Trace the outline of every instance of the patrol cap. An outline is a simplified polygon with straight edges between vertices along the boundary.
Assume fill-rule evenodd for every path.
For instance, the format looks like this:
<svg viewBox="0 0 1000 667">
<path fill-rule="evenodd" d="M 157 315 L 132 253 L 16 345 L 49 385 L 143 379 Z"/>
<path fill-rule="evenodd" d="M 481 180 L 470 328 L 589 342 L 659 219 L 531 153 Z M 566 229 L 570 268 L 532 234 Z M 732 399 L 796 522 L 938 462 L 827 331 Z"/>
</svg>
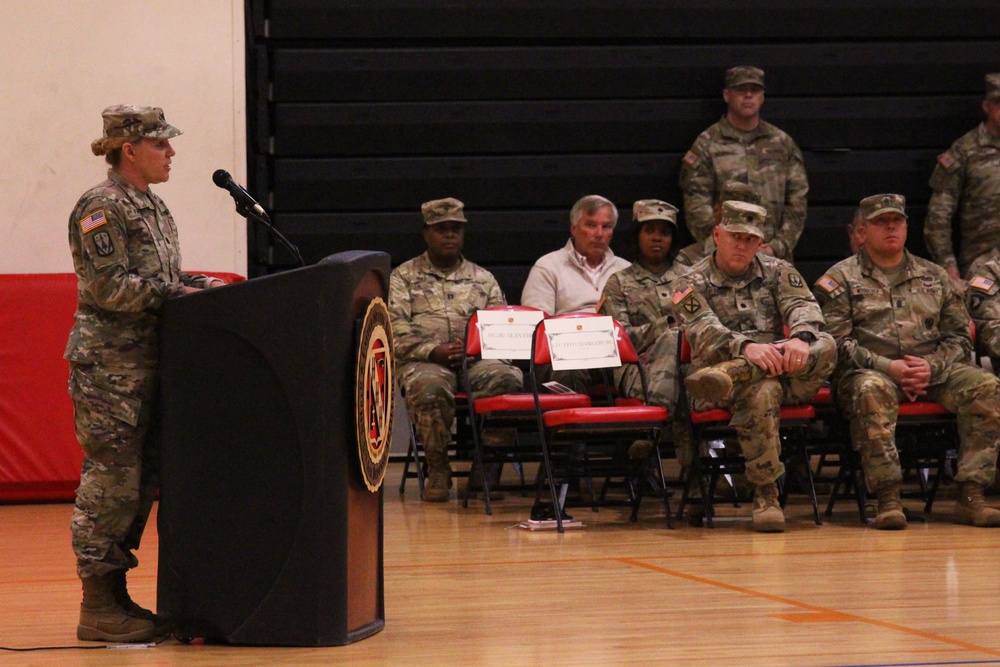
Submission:
<svg viewBox="0 0 1000 667">
<path fill-rule="evenodd" d="M 761 206 L 752 203 L 739 201 L 725 201 L 722 205 L 720 227 L 731 233 L 740 233 L 756 235 L 763 240 L 765 237 L 763 229 L 763 225 L 767 215 L 766 209 Z"/>
<path fill-rule="evenodd" d="M 442 199 L 434 200 L 423 203 L 421 207 L 425 225 L 433 225 L 447 221 L 454 221 L 468 223 L 463 211 L 464 207 L 463 202 L 451 197 Z"/>
<path fill-rule="evenodd" d="M 720 202 L 729 201 L 741 201 L 759 205 L 761 198 L 757 191 L 749 185 L 738 181 L 731 180 L 725 182 L 720 193 Z"/>
<path fill-rule="evenodd" d="M 102 113 L 104 134 L 104 138 L 122 137 L 127 138 L 142 138 L 167 139 L 175 137 L 181 134 L 180 130 L 166 122 L 162 108 L 132 105 L 114 105 L 106 108 Z"/>
<path fill-rule="evenodd" d="M 677 215 L 678 209 L 674 206 L 664 201 L 653 199 L 637 200 L 633 205 L 633 221 L 640 224 L 650 220 L 662 220 L 668 222 L 675 228 L 677 227 Z"/>
<path fill-rule="evenodd" d="M 996 73 L 990 73 L 985 76 L 985 98 L 991 100 L 1000 100 L 1000 72 Z"/>
<path fill-rule="evenodd" d="M 764 76 L 764 70 L 753 66 L 734 66 L 725 71 L 725 88 L 734 88 L 741 85 L 748 84 L 757 85 L 765 89 Z"/>
<path fill-rule="evenodd" d="M 880 194 L 867 197 L 860 202 L 860 207 L 862 216 L 867 222 L 882 214 L 892 212 L 897 213 L 907 218 L 905 211 L 905 197 L 898 194 Z"/>
</svg>

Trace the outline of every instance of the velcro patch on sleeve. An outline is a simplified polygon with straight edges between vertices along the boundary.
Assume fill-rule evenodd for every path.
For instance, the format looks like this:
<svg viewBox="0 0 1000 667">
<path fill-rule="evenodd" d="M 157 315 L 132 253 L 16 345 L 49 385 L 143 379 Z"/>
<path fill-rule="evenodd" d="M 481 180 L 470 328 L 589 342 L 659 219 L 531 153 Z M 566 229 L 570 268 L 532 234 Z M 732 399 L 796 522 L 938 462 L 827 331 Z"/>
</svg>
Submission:
<svg viewBox="0 0 1000 667">
<path fill-rule="evenodd" d="M 683 159 L 684 162 L 693 167 L 698 161 L 698 156 L 689 150 L 684 156 Z"/>
<path fill-rule="evenodd" d="M 82 234 L 86 234 L 108 223 L 104 210 L 99 210 L 79 221 Z"/>
<path fill-rule="evenodd" d="M 828 275 L 824 275 L 816 281 L 816 285 L 828 293 L 833 293 L 839 286 L 838 282 Z"/>
<path fill-rule="evenodd" d="M 975 288 L 987 292 L 995 285 L 995 281 L 985 276 L 977 275 L 969 281 L 968 286 L 971 288 Z"/>
<path fill-rule="evenodd" d="M 691 294 L 693 293 L 693 288 L 689 285 L 685 287 L 685 288 L 674 293 L 672 297 L 672 301 L 674 305 L 678 305 L 682 301 Z"/>
<path fill-rule="evenodd" d="M 938 156 L 938 162 L 946 171 L 951 171 L 956 163 L 955 159 L 947 152 L 945 152 Z"/>
</svg>

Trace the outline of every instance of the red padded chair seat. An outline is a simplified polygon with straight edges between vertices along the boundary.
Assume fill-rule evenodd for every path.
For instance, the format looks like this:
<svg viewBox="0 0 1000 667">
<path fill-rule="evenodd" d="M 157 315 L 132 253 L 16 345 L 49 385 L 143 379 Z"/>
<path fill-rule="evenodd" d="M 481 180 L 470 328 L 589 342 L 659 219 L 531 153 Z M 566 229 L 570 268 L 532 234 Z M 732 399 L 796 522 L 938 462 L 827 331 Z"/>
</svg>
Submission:
<svg viewBox="0 0 1000 667">
<path fill-rule="evenodd" d="M 723 409 L 714 409 L 703 411 L 691 411 L 690 416 L 691 422 L 696 425 L 700 424 L 718 422 L 728 422 L 732 420 L 732 415 L 731 411 Z M 798 406 L 782 406 L 780 414 L 782 421 L 803 420 L 813 419 L 815 416 L 815 408 L 811 405 L 800 405 Z"/>
<path fill-rule="evenodd" d="M 597 407 L 564 409 L 546 412 L 542 415 L 543 423 L 548 428 L 569 425 L 579 425 L 584 426 L 605 423 L 620 423 L 666 421 L 668 414 L 666 408 L 657 406 L 635 406 L 631 407 L 621 407 L 606 408 Z"/>
<path fill-rule="evenodd" d="M 939 404 L 928 401 L 917 401 L 915 402 L 906 402 L 899 405 L 898 416 L 913 417 L 940 416 L 954 415 Z"/>
<path fill-rule="evenodd" d="M 614 403 L 616 407 L 626 407 L 641 406 L 645 405 L 641 399 L 635 398 L 628 398 L 620 397 L 615 399 Z"/>
<path fill-rule="evenodd" d="M 476 399 L 474 406 L 477 413 L 481 415 L 501 411 L 535 411 L 535 404 L 533 394 L 505 394 L 498 396 Z M 539 396 L 539 403 L 542 410 L 564 409 L 590 407 L 591 403 L 590 397 L 585 394 L 545 394 Z"/>
<path fill-rule="evenodd" d="M 812 399 L 812 403 L 824 405 L 833 403 L 831 387 L 821 387 Z"/>
</svg>

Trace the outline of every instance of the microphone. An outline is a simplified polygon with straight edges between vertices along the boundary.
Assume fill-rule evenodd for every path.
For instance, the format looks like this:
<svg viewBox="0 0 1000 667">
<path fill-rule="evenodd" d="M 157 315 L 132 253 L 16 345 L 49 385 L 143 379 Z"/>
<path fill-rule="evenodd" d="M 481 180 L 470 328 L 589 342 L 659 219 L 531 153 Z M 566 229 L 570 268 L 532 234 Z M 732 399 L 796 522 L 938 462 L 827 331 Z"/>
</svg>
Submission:
<svg viewBox="0 0 1000 667">
<path fill-rule="evenodd" d="M 238 209 L 242 209 L 251 210 L 262 216 L 266 216 L 264 209 L 243 187 L 234 181 L 229 173 L 223 169 L 219 169 L 214 172 L 212 178 L 214 183 L 219 187 L 228 190 L 235 201 Z"/>
</svg>

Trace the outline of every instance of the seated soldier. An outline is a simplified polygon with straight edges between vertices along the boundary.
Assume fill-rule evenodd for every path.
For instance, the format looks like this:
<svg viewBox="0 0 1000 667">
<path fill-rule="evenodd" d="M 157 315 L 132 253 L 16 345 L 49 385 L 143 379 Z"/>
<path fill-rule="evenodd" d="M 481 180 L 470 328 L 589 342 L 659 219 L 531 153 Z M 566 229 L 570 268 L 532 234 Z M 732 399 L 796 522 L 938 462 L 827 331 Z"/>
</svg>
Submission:
<svg viewBox="0 0 1000 667">
<path fill-rule="evenodd" d="M 826 319 L 826 330 L 836 339 L 839 359 L 832 381 L 838 405 L 849 418 L 853 447 L 859 452 L 868 490 L 878 494 L 878 511 L 874 526 L 879 529 L 903 529 L 907 522 L 900 503 L 901 469 L 894 436 L 900 401 L 925 397 L 956 414 L 960 441 L 956 479 L 960 486 L 960 497 L 955 509 L 956 522 L 981 526 L 1000 526 L 1000 512 L 985 505 L 983 490 L 994 480 L 1000 434 L 1000 383 L 992 374 L 970 364 L 969 316 L 953 281 L 943 268 L 906 252 L 907 222 L 904 196 L 884 193 L 861 200 L 863 245 L 859 253 L 838 263 L 816 282 L 816 292 Z"/>
<path fill-rule="evenodd" d="M 971 316 L 975 324 L 978 347 L 990 360 L 994 373 L 1000 374 L 1000 298 L 997 293 L 1000 289 L 1000 249 L 994 249 L 975 263 L 971 271 L 971 277 L 966 292 L 966 302 Z"/>
<path fill-rule="evenodd" d="M 753 529 L 762 532 L 784 531 L 784 516 L 779 504 L 776 480 L 785 472 L 780 457 L 780 404 L 787 402 L 809 401 L 836 364 L 836 348 L 831 336 L 821 332 L 823 319 L 819 306 L 798 271 L 787 262 L 758 251 L 764 238 L 765 208 L 749 203 L 728 200 L 723 205 L 721 222 L 712 231 L 716 249 L 676 283 L 681 287 L 671 298 L 692 347 L 692 373 L 685 381 L 694 410 L 724 407 L 734 412 L 731 424 L 736 431 L 746 463 L 746 478 L 754 486 Z M 784 328 L 790 329 L 790 338 L 784 339 Z"/>
<path fill-rule="evenodd" d="M 760 204 L 760 197 L 750 185 L 739 181 L 729 180 L 724 183 L 719 197 L 713 206 L 712 213 L 716 226 L 721 218 L 722 203 L 726 201 L 742 201 L 755 204 Z M 675 261 L 678 265 L 691 266 L 711 253 L 714 249 L 714 244 L 710 236 L 703 242 L 697 242 L 684 247 L 677 254 Z"/>
<path fill-rule="evenodd" d="M 452 472 L 448 458 L 449 431 L 455 416 L 455 393 L 458 388 L 465 346 L 463 340 L 468 319 L 479 309 L 506 305 L 504 296 L 493 275 L 481 267 L 465 259 L 461 254 L 467 222 L 463 211 L 464 203 L 452 198 L 425 202 L 422 207 L 424 221 L 423 234 L 427 252 L 398 266 L 390 275 L 389 306 L 397 365 L 396 377 L 405 394 L 408 410 L 424 448 L 428 471 L 423 501 L 446 502 L 449 498 Z M 477 398 L 521 391 L 523 387 L 522 371 L 505 361 L 486 359 L 474 363 L 469 370 L 470 385 Z"/>
<path fill-rule="evenodd" d="M 600 312 L 616 319 L 625 329 L 645 368 L 651 403 L 666 407 L 675 427 L 675 444 L 682 465 L 688 462 L 689 437 L 684 437 L 685 429 L 678 429 L 677 412 L 675 405 L 676 394 L 678 329 L 670 296 L 670 282 L 689 267 L 674 264 L 675 250 L 672 243 L 677 231 L 677 208 L 670 204 L 656 199 L 635 201 L 630 232 L 638 251 L 638 259 L 631 266 L 612 275 L 605 286 Z M 633 364 L 624 367 L 618 380 L 619 389 L 625 397 L 644 398 L 638 370 Z M 631 458 L 645 458 L 653 448 L 652 441 L 642 440 L 633 444 L 629 451 Z"/>
</svg>

